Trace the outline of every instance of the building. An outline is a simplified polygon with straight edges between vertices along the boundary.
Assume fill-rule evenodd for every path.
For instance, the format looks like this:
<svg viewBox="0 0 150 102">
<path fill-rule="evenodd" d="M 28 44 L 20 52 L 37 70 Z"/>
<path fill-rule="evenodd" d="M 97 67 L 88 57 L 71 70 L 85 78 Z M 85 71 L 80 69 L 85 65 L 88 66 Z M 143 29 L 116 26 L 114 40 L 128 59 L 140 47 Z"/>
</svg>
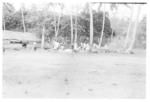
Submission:
<svg viewBox="0 0 150 102">
<path fill-rule="evenodd" d="M 21 48 L 25 48 L 23 47 L 27 48 L 25 47 L 29 48 L 31 47 L 36 43 L 34 42 L 39 43 L 40 41 L 40 39 L 36 37 L 36 34 L 30 33 L 17 32 L 11 31 L 3 31 L 3 48 L 5 49 L 18 48 L 16 49 Z"/>
</svg>

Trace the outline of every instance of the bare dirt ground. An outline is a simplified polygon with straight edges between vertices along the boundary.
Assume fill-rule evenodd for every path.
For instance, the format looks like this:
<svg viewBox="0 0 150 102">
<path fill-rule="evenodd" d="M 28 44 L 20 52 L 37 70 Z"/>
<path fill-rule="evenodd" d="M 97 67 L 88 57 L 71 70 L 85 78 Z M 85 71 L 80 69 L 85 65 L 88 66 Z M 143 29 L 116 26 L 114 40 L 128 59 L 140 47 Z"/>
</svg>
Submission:
<svg viewBox="0 0 150 102">
<path fill-rule="evenodd" d="M 146 63 L 145 54 L 141 53 L 132 55 L 120 54 L 83 54 L 79 53 L 75 54 L 69 53 L 51 52 L 43 51 L 32 52 L 18 51 L 6 51 L 3 55 L 3 97 L 6 98 L 145 98 L 145 86 L 146 72 L 145 74 L 146 68 Z"/>
</svg>

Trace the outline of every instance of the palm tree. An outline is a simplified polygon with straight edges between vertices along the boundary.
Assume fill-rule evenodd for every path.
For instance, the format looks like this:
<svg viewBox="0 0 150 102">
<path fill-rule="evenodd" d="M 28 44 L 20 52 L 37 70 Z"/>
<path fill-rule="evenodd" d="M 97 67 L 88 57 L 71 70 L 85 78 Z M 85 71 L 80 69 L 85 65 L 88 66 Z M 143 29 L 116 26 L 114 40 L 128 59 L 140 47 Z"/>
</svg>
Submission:
<svg viewBox="0 0 150 102">
<path fill-rule="evenodd" d="M 55 37 L 57 37 L 57 23 L 56 14 L 54 14 L 54 27 Z"/>
<path fill-rule="evenodd" d="M 50 6 L 52 10 L 54 11 L 53 13 L 55 14 L 53 16 L 54 16 L 54 32 L 55 32 L 55 37 L 57 38 L 58 35 L 58 31 L 59 31 L 59 23 L 60 23 L 61 14 L 59 14 L 59 16 L 58 16 L 58 20 L 57 20 L 57 15 L 56 12 L 54 10 L 57 9 L 58 6 L 60 6 L 60 8 L 62 8 L 62 4 L 59 3 L 53 3 L 53 2 L 50 2 L 50 3 L 49 2 L 47 6 L 46 9 L 48 9 Z M 62 9 L 61 10 L 62 10 Z"/>
<path fill-rule="evenodd" d="M 46 21 L 47 11 L 49 7 L 50 4 L 49 4 L 45 7 L 44 7 L 42 11 L 44 11 L 42 13 L 44 21 L 42 23 L 42 34 L 41 43 L 41 47 L 43 50 L 45 43 L 45 25 Z"/>
<path fill-rule="evenodd" d="M 70 19 L 71 23 L 70 21 L 71 25 L 71 45 L 73 45 L 73 22 L 72 11 L 72 7 L 71 9 Z"/>
<path fill-rule="evenodd" d="M 104 8 L 103 15 L 103 23 L 102 27 L 100 40 L 99 45 L 99 47 L 101 47 L 103 38 L 104 32 L 105 20 L 105 4 L 103 4 Z"/>
<path fill-rule="evenodd" d="M 61 14 L 60 12 L 59 14 L 57 26 L 57 28 L 55 36 L 56 38 L 58 35 L 60 22 L 60 19 L 62 15 L 64 7 L 65 6 L 61 3 L 56 4 L 58 5 L 61 10 Z"/>
<path fill-rule="evenodd" d="M 139 3 L 138 6 L 138 11 L 136 17 L 135 23 L 133 31 L 133 34 L 131 43 L 126 51 L 128 52 L 132 52 L 131 51 L 133 48 L 136 36 L 137 31 L 137 27 L 140 13 L 141 9 L 141 5 Z"/>
<path fill-rule="evenodd" d="M 110 9 L 113 13 L 112 16 L 114 17 L 115 14 L 117 10 L 117 4 L 116 3 L 112 3 L 111 5 L 110 3 Z M 111 33 L 111 42 L 113 39 L 113 34 L 114 32 L 112 24 L 111 25 L 112 30 Z M 115 13 L 113 12 L 114 10 L 115 8 Z M 110 19 L 111 21 L 111 18 Z"/>
<path fill-rule="evenodd" d="M 44 12 L 45 11 L 47 11 L 51 5 L 53 9 L 54 8 L 58 5 L 60 6 L 61 10 L 63 10 L 64 6 L 63 4 L 51 3 L 49 3 L 43 10 L 43 13 L 44 17 L 44 19 L 47 14 L 47 12 Z M 54 13 L 54 21 L 55 25 L 54 23 L 55 27 L 54 25 L 55 31 L 55 37 L 57 37 L 59 29 L 59 26 L 60 22 L 59 24 L 60 20 L 61 14 L 59 14 L 58 22 L 57 24 L 57 20 L 55 12 Z M 45 21 L 43 22 L 42 33 L 41 46 L 41 48 L 44 48 L 45 38 Z"/>
<path fill-rule="evenodd" d="M 89 7 L 90 15 L 90 50 L 92 48 L 93 42 L 93 18 L 92 5 L 93 4 L 89 3 Z"/>
<path fill-rule="evenodd" d="M 23 30 L 25 33 L 26 31 L 26 30 L 24 18 L 24 4 L 21 9 L 22 18 Z"/>
<path fill-rule="evenodd" d="M 45 27 L 43 23 L 42 35 L 41 44 L 41 48 L 43 49 L 44 48 L 45 36 Z"/>
<path fill-rule="evenodd" d="M 76 11 L 75 22 L 75 33 L 74 46 L 76 50 L 77 46 L 77 29 L 78 31 L 77 26 L 78 28 L 77 24 L 78 26 L 77 19 L 77 9 L 76 7 Z"/>
<path fill-rule="evenodd" d="M 132 19 L 134 11 L 133 12 L 134 8 L 133 10 L 133 5 L 130 7 L 128 5 L 128 9 L 129 7 L 131 11 L 130 20 L 129 25 L 127 31 L 125 42 L 124 47 L 124 49 L 126 49 L 129 39 L 130 32 L 132 23 Z"/>
<path fill-rule="evenodd" d="M 3 31 L 5 31 L 5 18 L 3 14 Z"/>
</svg>

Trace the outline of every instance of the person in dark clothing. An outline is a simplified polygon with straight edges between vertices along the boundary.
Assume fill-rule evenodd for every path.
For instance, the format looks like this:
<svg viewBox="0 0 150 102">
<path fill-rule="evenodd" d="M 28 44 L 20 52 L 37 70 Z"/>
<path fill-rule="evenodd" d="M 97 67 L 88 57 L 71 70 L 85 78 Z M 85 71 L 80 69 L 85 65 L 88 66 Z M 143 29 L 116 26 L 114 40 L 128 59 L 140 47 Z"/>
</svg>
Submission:
<svg viewBox="0 0 150 102">
<path fill-rule="evenodd" d="M 38 50 L 37 49 L 37 47 L 34 47 L 34 51 Z"/>
<path fill-rule="evenodd" d="M 3 48 L 3 52 L 5 52 L 5 48 Z"/>
<path fill-rule="evenodd" d="M 25 42 L 23 42 L 22 45 L 23 48 L 26 48 L 27 47 L 27 43 Z"/>
<path fill-rule="evenodd" d="M 74 44 L 72 44 L 71 47 L 72 50 L 74 50 Z"/>
</svg>

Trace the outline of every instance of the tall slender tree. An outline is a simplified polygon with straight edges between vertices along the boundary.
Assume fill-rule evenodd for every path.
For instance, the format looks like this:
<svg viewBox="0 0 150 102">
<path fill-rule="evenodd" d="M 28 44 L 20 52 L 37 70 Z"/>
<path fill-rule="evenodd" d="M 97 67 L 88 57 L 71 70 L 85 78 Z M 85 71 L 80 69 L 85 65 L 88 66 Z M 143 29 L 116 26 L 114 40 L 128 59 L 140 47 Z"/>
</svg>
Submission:
<svg viewBox="0 0 150 102">
<path fill-rule="evenodd" d="M 50 4 L 47 5 L 49 6 L 44 7 L 42 11 L 43 20 L 41 26 L 42 24 L 42 34 L 41 43 L 41 47 L 43 50 L 45 43 L 45 30 L 46 30 L 45 26 L 46 22 L 47 12 L 48 9 Z"/>
<path fill-rule="evenodd" d="M 23 31 L 26 32 L 25 20 L 24 15 L 24 5 L 22 5 L 21 9 L 22 21 L 23 27 Z"/>
<path fill-rule="evenodd" d="M 42 50 L 44 48 L 45 36 L 45 25 L 43 23 L 42 33 L 41 46 Z"/>
<path fill-rule="evenodd" d="M 48 3 L 48 4 L 46 8 L 48 9 L 50 6 L 53 12 L 54 24 L 55 39 L 56 38 L 57 38 L 59 30 L 60 21 L 61 15 L 61 13 L 59 13 L 58 17 L 58 21 L 57 19 L 57 15 L 55 9 L 56 9 L 60 8 L 61 10 L 62 11 L 64 7 L 65 6 L 61 3 L 54 3 L 52 2 Z"/>
<path fill-rule="evenodd" d="M 72 7 L 71 7 L 70 20 L 71 33 L 71 45 L 73 45 L 73 20 L 72 11 Z"/>
<path fill-rule="evenodd" d="M 130 19 L 128 27 L 125 41 L 124 48 L 125 50 L 127 47 L 127 45 L 129 40 L 130 30 L 131 32 L 132 19 L 134 11 L 133 12 L 134 8 L 133 4 L 130 6 L 132 7 L 128 6 L 129 9 L 130 7 L 131 12 Z"/>
<path fill-rule="evenodd" d="M 75 22 L 75 34 L 74 45 L 76 50 L 77 46 L 77 29 L 78 31 L 77 27 L 78 23 L 77 25 L 77 15 L 76 13 Z"/>
<path fill-rule="evenodd" d="M 113 13 L 112 12 L 112 17 L 114 17 L 116 12 L 117 12 L 117 4 L 113 3 L 111 4 L 110 5 L 110 9 Z M 113 36 L 114 30 L 113 29 L 113 25 L 111 24 L 112 31 L 111 32 L 111 42 L 113 40 Z M 110 18 L 111 22 L 112 20 L 111 19 L 113 18 Z M 114 11 L 115 11 L 115 12 L 114 13 Z"/>
<path fill-rule="evenodd" d="M 56 14 L 54 14 L 54 25 L 55 37 L 57 37 L 57 23 Z"/>
<path fill-rule="evenodd" d="M 136 37 L 137 30 L 138 20 L 139 22 L 139 17 L 141 9 L 141 5 L 139 4 L 138 3 L 138 8 L 136 16 L 135 23 L 133 31 L 132 39 L 131 43 L 128 48 L 127 51 L 127 52 L 131 52 L 131 51 L 133 48 Z"/>
<path fill-rule="evenodd" d="M 92 5 L 93 4 L 89 3 L 89 7 L 90 15 L 90 50 L 92 48 L 93 42 L 93 18 Z"/>
<path fill-rule="evenodd" d="M 5 18 L 3 14 L 3 31 L 5 31 Z"/>
<path fill-rule="evenodd" d="M 99 46 L 101 49 L 103 37 L 104 33 L 105 23 L 105 4 L 103 4 L 104 9 L 103 12 L 103 23 L 102 27 L 100 40 L 99 42 Z"/>
<path fill-rule="evenodd" d="M 63 13 L 64 5 L 61 3 L 59 3 L 57 4 L 60 9 L 61 13 L 59 13 L 57 26 L 55 38 L 56 36 L 57 38 L 59 31 L 60 20 Z"/>
</svg>

